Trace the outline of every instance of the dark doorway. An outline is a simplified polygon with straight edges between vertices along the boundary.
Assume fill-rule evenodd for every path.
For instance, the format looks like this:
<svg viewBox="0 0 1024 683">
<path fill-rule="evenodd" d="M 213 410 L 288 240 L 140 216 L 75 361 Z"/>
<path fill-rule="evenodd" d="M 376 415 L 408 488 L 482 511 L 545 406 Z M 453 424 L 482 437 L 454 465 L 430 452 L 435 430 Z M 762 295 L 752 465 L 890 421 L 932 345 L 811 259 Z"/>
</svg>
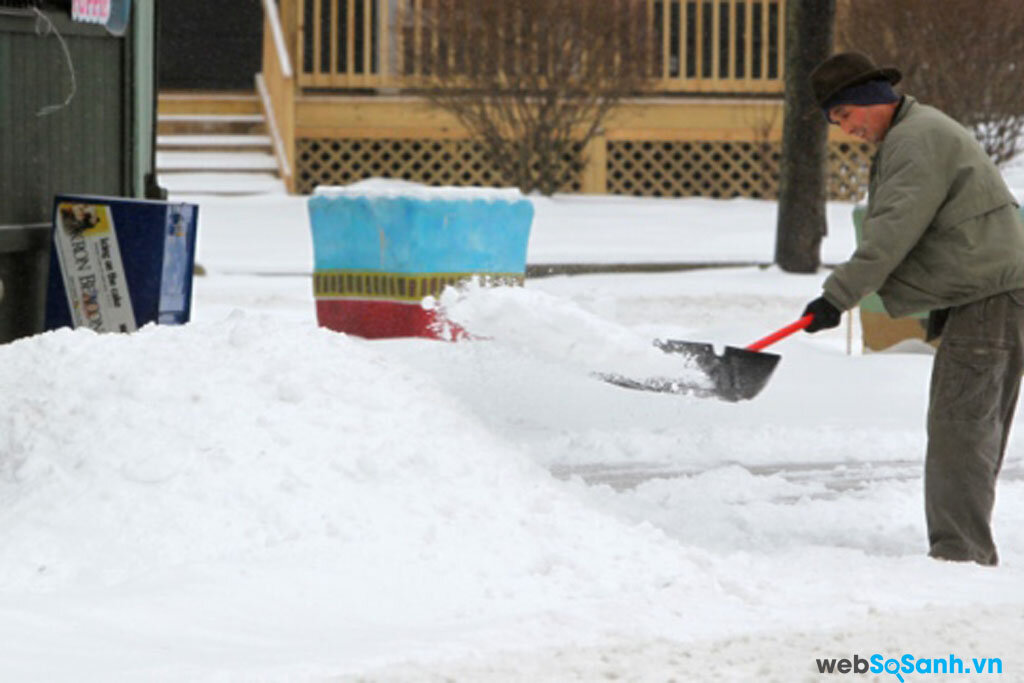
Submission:
<svg viewBox="0 0 1024 683">
<path fill-rule="evenodd" d="M 190 90 L 254 90 L 254 76 L 261 68 L 263 10 L 261 0 L 157 0 L 158 32 L 158 85 L 159 89 Z"/>
</svg>

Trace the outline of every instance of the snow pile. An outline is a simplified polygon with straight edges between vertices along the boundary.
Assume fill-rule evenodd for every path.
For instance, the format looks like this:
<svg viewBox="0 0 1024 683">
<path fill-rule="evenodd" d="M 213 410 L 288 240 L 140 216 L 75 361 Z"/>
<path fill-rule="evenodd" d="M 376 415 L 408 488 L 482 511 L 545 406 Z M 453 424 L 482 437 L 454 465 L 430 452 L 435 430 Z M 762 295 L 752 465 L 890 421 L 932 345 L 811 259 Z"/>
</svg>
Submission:
<svg viewBox="0 0 1024 683">
<path fill-rule="evenodd" d="M 708 378 L 687 356 L 665 353 L 654 346 L 652 338 L 635 329 L 609 320 L 587 310 L 573 301 L 534 289 L 519 287 L 486 287 L 474 281 L 459 287 L 448 287 L 438 301 L 424 304 L 438 307 L 443 319 L 455 323 L 474 337 L 483 338 L 504 349 L 584 375 L 595 373 L 617 374 L 637 379 L 668 377 L 696 387 L 711 386 Z"/>
<path fill-rule="evenodd" d="M 496 439 L 421 373 L 391 361 L 367 343 L 319 329 L 236 313 L 221 322 L 176 328 L 149 327 L 129 337 L 63 330 L 0 347 L 0 500 L 0 591 L 50 591 L 73 585 L 109 586 L 163 572 L 241 563 L 252 568 L 267 563 L 309 563 L 334 574 L 333 599 L 358 601 L 367 592 L 400 606 L 407 618 L 433 619 L 472 606 L 475 612 L 544 609 L 554 602 L 619 591 L 645 591 L 697 570 L 680 556 L 677 545 L 648 525 L 622 523 L 581 504 L 561 483 L 509 445 Z M 351 608 L 369 618 L 381 610 L 379 603 Z"/>
</svg>

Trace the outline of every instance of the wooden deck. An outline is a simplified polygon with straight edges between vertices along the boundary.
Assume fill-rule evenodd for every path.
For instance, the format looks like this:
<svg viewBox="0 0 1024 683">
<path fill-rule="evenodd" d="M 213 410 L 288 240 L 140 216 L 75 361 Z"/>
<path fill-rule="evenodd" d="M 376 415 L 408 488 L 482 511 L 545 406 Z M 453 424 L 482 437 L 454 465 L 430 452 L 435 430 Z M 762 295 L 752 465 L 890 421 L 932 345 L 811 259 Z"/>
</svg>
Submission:
<svg viewBox="0 0 1024 683">
<path fill-rule="evenodd" d="M 279 0 L 264 0 L 265 16 L 263 71 L 258 78 L 258 93 L 270 127 L 282 175 L 291 191 L 308 192 L 318 184 L 343 184 L 374 176 L 395 177 L 438 185 L 502 185 L 505 181 L 489 165 L 484 151 L 457 120 L 414 94 L 424 67 L 409 61 L 408 41 L 435 44 L 435 58 L 450 59 L 443 51 L 451 42 L 426 33 L 425 12 L 465 0 Z M 662 196 L 769 197 L 776 193 L 781 132 L 784 52 L 783 30 L 786 0 L 642 0 L 651 25 L 651 93 L 622 103 L 610 116 L 601 134 L 564 163 L 572 170 L 566 177 L 564 191 Z M 862 195 L 871 148 L 834 130 L 830 139 L 831 196 L 850 200 Z"/>
</svg>

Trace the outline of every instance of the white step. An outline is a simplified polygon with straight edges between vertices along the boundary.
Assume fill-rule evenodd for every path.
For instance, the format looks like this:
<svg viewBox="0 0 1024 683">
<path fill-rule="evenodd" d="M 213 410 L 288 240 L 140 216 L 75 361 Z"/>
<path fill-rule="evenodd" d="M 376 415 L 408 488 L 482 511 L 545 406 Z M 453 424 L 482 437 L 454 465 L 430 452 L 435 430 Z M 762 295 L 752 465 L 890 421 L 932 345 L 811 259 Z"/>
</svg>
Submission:
<svg viewBox="0 0 1024 683">
<path fill-rule="evenodd" d="M 271 153 L 254 152 L 157 151 L 156 162 L 158 173 L 181 171 L 263 171 L 276 172 L 278 167 L 276 159 Z"/>
<path fill-rule="evenodd" d="M 179 197 L 183 195 L 245 195 L 268 194 L 284 194 L 286 191 L 284 183 L 275 175 L 267 173 L 229 173 L 207 172 L 192 172 L 188 173 L 158 173 L 158 183 L 167 190 L 172 197 Z"/>
<path fill-rule="evenodd" d="M 228 123 L 236 122 L 251 123 L 261 123 L 265 120 L 262 115 L 256 114 L 158 114 L 158 122 L 205 122 Z"/>
<path fill-rule="evenodd" d="M 170 146 L 177 147 L 269 147 L 273 144 L 271 137 L 266 135 L 196 135 L 184 134 L 180 135 L 157 135 L 157 148 Z"/>
<path fill-rule="evenodd" d="M 260 135 L 266 133 L 265 121 L 262 115 L 258 114 L 162 114 L 157 116 L 157 131 L 159 136 L 170 135 L 212 135 L 216 136 L 235 135 Z"/>
</svg>

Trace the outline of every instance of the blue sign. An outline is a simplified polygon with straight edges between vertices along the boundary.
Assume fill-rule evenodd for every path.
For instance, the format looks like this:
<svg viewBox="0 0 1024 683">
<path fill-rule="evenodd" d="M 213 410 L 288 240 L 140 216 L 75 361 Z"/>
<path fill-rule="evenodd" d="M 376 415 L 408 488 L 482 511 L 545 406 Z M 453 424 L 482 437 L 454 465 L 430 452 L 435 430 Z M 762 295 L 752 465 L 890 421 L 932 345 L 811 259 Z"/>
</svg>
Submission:
<svg viewBox="0 0 1024 683">
<path fill-rule="evenodd" d="M 54 202 L 53 245 L 47 295 L 45 329 L 86 326 L 98 332 L 131 332 L 148 323 L 181 324 L 188 322 L 190 315 L 198 207 L 190 204 L 88 196 L 57 195 Z"/>
</svg>

